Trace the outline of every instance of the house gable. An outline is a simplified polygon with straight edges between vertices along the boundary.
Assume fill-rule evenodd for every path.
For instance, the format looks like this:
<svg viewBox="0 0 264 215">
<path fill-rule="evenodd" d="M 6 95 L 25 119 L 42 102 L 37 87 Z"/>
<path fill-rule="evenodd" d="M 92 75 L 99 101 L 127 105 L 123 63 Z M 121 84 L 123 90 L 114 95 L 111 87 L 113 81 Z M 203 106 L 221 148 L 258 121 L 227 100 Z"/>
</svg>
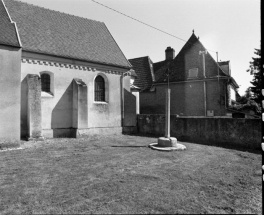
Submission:
<svg viewBox="0 0 264 215">
<path fill-rule="evenodd" d="M 188 80 L 189 76 L 189 71 L 192 69 L 198 69 L 197 79 L 203 79 L 203 62 L 202 55 L 199 54 L 200 51 L 205 51 L 205 48 L 199 40 L 194 33 L 193 33 L 189 39 L 175 58 L 168 64 L 159 68 L 155 73 L 158 76 L 155 83 L 161 83 L 167 80 L 166 72 L 168 68 L 170 72 L 170 81 L 175 82 Z M 206 73 L 207 78 L 217 77 L 219 71 L 219 76 L 227 76 L 218 65 L 209 52 L 205 55 Z"/>
</svg>

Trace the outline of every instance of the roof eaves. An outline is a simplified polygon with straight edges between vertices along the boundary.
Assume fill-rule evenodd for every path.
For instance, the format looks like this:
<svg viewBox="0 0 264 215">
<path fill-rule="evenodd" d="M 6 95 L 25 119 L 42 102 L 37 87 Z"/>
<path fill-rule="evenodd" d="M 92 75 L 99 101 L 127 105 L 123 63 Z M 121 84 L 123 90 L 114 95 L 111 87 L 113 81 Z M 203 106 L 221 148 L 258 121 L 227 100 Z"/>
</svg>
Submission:
<svg viewBox="0 0 264 215">
<path fill-rule="evenodd" d="M 230 77 L 232 82 L 236 88 L 239 88 L 239 86 L 233 77 Z"/>
<path fill-rule="evenodd" d="M 125 56 L 123 52 L 119 46 L 114 38 L 108 28 L 105 24 L 106 23 L 103 23 L 109 33 L 109 34 L 112 38 L 113 40 L 116 44 L 122 54 L 126 60 L 129 66 L 128 68 L 132 68 L 132 66 L 128 60 Z"/>
<path fill-rule="evenodd" d="M 155 82 L 155 78 L 153 66 L 153 63 L 149 57 L 148 55 L 148 58 L 149 66 L 150 70 L 152 79 L 152 82 Z"/>
<path fill-rule="evenodd" d="M 224 75 L 229 76 L 228 74 L 224 72 L 224 71 L 220 66 L 215 60 L 209 52 L 207 52 L 210 57 L 211 57 L 218 68 L 219 70 L 220 68 L 220 70 Z M 202 47 L 206 50 L 207 50 L 204 46 L 200 41 L 199 39 L 198 41 Z M 218 75 L 220 75 L 219 73 Z"/>
<path fill-rule="evenodd" d="M 57 57 L 69 59 L 73 59 L 82 61 L 90 63 L 94 63 L 104 65 L 112 66 L 125 69 L 131 69 L 131 67 L 125 66 L 114 64 L 108 63 L 97 61 L 88 60 L 83 58 L 79 58 L 75 57 L 75 58 L 71 56 L 65 56 L 57 55 L 52 53 L 44 52 L 33 50 L 27 49 L 23 49 L 23 51 L 27 51 L 32 53 L 43 54 L 52 56 Z"/>
</svg>

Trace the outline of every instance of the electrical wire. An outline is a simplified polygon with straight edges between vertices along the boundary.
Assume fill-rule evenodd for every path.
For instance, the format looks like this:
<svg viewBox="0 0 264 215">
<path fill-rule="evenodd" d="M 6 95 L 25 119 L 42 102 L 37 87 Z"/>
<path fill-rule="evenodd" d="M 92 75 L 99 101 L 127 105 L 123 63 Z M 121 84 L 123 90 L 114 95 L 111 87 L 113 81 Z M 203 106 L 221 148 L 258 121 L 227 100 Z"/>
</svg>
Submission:
<svg viewBox="0 0 264 215">
<path fill-rule="evenodd" d="M 164 31 L 160 29 L 146 23 L 130 16 L 114 9 L 103 4 L 94 0 L 91 0 L 91 1 L 100 5 L 106 8 L 118 13 L 131 19 L 147 26 L 154 29 L 166 34 L 180 40 L 190 44 L 195 45 L 191 43 L 186 40 L 183 39 L 174 35 Z M 215 53 L 217 52 L 209 49 L 205 49 L 208 51 L 215 52 Z"/>
</svg>

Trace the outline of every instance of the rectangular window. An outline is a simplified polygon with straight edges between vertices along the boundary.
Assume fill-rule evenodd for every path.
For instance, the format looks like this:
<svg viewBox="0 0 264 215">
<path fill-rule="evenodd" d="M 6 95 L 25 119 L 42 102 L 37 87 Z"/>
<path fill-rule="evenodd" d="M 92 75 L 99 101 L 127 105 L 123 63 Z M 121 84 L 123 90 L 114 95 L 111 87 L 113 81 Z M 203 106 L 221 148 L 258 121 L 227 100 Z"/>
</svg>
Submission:
<svg viewBox="0 0 264 215">
<path fill-rule="evenodd" d="M 188 78 L 197 78 L 198 76 L 198 68 L 194 68 L 189 70 Z"/>
</svg>

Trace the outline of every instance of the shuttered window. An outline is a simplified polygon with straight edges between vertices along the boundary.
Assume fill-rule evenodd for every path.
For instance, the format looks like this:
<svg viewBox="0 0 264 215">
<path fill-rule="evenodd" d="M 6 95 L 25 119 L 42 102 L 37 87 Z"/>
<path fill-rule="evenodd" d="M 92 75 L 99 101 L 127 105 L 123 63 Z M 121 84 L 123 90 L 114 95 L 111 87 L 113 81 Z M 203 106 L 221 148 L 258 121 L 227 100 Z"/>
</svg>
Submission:
<svg viewBox="0 0 264 215">
<path fill-rule="evenodd" d="M 97 76 L 95 80 L 95 91 L 94 93 L 95 97 L 95 101 L 105 101 L 105 82 L 103 77 L 101 76 Z"/>
</svg>

